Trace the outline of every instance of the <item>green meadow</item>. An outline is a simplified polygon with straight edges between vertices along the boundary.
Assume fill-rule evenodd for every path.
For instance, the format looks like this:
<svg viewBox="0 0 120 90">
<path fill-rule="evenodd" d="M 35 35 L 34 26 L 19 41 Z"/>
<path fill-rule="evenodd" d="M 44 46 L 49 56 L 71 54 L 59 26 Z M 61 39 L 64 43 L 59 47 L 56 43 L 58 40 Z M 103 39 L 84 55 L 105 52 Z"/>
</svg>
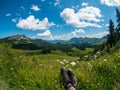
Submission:
<svg viewBox="0 0 120 90">
<path fill-rule="evenodd" d="M 91 49 L 85 49 L 84 51 L 73 49 L 74 50 L 73 55 L 57 50 L 54 51 L 54 50 L 50 53 L 46 54 L 42 54 L 39 50 L 22 50 L 14 49 L 8 44 L 1 44 L 0 47 L 0 90 L 64 90 L 64 86 L 63 88 L 60 72 L 60 68 L 64 67 L 73 69 L 77 77 L 78 81 L 77 90 L 117 90 L 118 87 L 120 87 L 120 49 L 114 50 L 114 48 L 110 49 L 110 53 L 100 51 L 93 53 L 92 54 L 93 50 Z M 79 53 L 84 57 L 78 57 L 78 55 L 75 56 L 75 53 Z"/>
</svg>

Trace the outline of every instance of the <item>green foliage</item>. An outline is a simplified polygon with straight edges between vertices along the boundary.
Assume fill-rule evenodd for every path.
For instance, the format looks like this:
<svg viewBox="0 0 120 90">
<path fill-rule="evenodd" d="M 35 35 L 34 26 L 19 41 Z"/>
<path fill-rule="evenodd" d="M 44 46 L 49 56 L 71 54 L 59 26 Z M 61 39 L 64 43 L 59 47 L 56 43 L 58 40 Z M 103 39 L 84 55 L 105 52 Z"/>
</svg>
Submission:
<svg viewBox="0 0 120 90">
<path fill-rule="evenodd" d="M 116 42 L 115 37 L 115 35 L 114 24 L 112 20 L 110 20 L 109 25 L 109 31 L 107 43 L 112 47 L 114 44 L 115 46 L 115 40 Z"/>
<path fill-rule="evenodd" d="M 61 67 L 72 68 L 75 72 L 79 82 L 78 81 L 77 90 L 114 90 L 120 82 L 120 69 L 119 71 L 120 65 L 120 50 L 117 51 L 110 54 L 104 54 L 101 58 L 101 56 L 95 60 L 94 57 L 88 58 L 88 61 L 78 61 L 76 56 L 69 56 L 61 51 L 55 50 L 53 51 L 49 54 L 41 54 L 39 50 L 31 50 L 33 51 L 27 50 L 19 50 L 10 48 L 9 44 L 1 44 L 0 47 L 0 89 L 9 90 L 64 90 L 61 79 L 60 72 Z M 83 52 L 77 48 L 73 47 L 72 50 L 74 54 L 81 53 L 79 54 L 86 55 L 90 53 L 94 51 L 92 50 L 94 49 L 86 48 Z M 96 52 L 93 56 L 96 55 L 100 55 L 100 53 Z M 71 64 L 73 61 L 76 65 Z"/>
<path fill-rule="evenodd" d="M 118 8 L 116 8 L 116 15 L 117 21 L 116 19 L 117 23 L 117 27 L 115 29 L 114 24 L 114 23 L 110 18 L 109 25 L 109 32 L 107 42 L 108 46 L 109 44 L 111 48 L 113 46 L 120 40 L 120 10 L 119 12 Z"/>
</svg>

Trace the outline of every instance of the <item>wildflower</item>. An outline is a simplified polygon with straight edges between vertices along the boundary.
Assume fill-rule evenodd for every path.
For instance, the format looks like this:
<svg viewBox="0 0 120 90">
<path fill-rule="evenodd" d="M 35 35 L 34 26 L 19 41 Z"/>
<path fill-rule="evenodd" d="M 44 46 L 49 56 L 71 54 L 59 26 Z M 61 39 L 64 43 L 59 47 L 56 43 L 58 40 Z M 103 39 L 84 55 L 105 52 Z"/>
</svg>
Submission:
<svg viewBox="0 0 120 90">
<path fill-rule="evenodd" d="M 97 53 L 98 54 L 100 54 L 99 50 Z"/>
<path fill-rule="evenodd" d="M 69 63 L 73 66 L 75 66 L 77 64 L 74 62 Z"/>
<path fill-rule="evenodd" d="M 95 55 L 94 58 L 95 60 L 97 57 L 97 55 Z"/>
<path fill-rule="evenodd" d="M 50 65 L 50 68 L 52 68 L 52 65 Z"/>
<path fill-rule="evenodd" d="M 13 71 L 13 68 L 12 67 L 9 69 Z"/>
<path fill-rule="evenodd" d="M 59 59 L 56 61 L 59 62 Z"/>
<path fill-rule="evenodd" d="M 107 62 L 107 59 L 104 59 L 104 62 Z"/>
<path fill-rule="evenodd" d="M 75 58 L 78 59 L 79 59 L 79 57 Z"/>
<path fill-rule="evenodd" d="M 89 56 L 87 55 L 83 56 L 86 58 Z"/>
<path fill-rule="evenodd" d="M 64 59 L 63 61 L 65 62 L 67 60 Z"/>
<path fill-rule="evenodd" d="M 86 63 L 90 66 L 92 64 L 88 63 Z"/>
<path fill-rule="evenodd" d="M 67 59 L 65 62 L 68 63 Z"/>
<path fill-rule="evenodd" d="M 65 63 L 61 61 L 60 64 L 64 64 Z"/>
</svg>

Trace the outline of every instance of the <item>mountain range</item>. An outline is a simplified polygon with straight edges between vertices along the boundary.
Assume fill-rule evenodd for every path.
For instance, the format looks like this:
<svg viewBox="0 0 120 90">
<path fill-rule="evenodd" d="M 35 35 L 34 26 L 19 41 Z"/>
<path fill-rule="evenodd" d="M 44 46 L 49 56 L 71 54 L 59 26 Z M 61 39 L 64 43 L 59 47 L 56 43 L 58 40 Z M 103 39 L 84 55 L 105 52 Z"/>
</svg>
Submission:
<svg viewBox="0 0 120 90">
<path fill-rule="evenodd" d="M 48 40 L 36 39 L 32 39 L 24 35 L 12 35 L 14 36 L 10 36 L 3 38 L 0 39 L 0 43 L 9 42 L 11 42 L 24 43 L 22 42 L 27 43 L 31 43 L 38 44 L 42 45 L 40 44 L 45 45 L 46 45 L 50 44 L 48 45 L 53 44 L 59 44 L 74 45 L 96 45 L 97 43 L 97 45 L 102 43 L 106 41 L 107 40 L 107 36 L 105 36 L 101 38 L 88 38 L 90 37 L 81 38 L 83 37 L 79 38 L 73 38 L 69 40 Z"/>
</svg>

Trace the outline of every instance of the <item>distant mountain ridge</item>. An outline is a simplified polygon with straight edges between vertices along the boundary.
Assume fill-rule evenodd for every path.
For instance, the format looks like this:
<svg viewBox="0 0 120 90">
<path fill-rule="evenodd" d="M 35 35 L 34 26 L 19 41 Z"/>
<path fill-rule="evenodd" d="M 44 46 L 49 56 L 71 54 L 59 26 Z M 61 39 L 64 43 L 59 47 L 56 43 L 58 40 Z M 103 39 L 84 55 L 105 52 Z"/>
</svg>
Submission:
<svg viewBox="0 0 120 90">
<path fill-rule="evenodd" d="M 40 39 L 32 39 L 24 35 L 12 35 L 14 36 L 10 36 L 3 38 L 0 39 L 0 43 L 9 42 L 13 42 L 22 43 L 25 42 L 23 43 L 28 43 L 41 44 L 52 44 L 44 40 Z"/>
<path fill-rule="evenodd" d="M 80 45 L 83 44 L 88 44 L 92 45 L 101 44 L 107 40 L 107 39 L 106 35 L 105 37 L 99 38 L 91 38 L 87 37 L 83 38 L 73 38 L 68 41 L 70 44 Z"/>
<path fill-rule="evenodd" d="M 71 45 L 80 45 L 87 44 L 91 45 L 100 44 L 106 41 L 107 40 L 107 36 L 105 36 L 101 38 L 91 38 L 87 37 L 83 38 L 82 37 L 78 38 L 72 38 L 69 40 L 49 40 L 48 42 L 55 44 L 57 43 Z"/>
<path fill-rule="evenodd" d="M 55 44 L 59 43 L 59 44 L 74 45 L 85 45 L 83 44 L 88 45 L 86 44 L 91 45 L 93 45 L 100 44 L 106 41 L 107 40 L 107 36 L 105 36 L 101 38 L 91 38 L 87 37 L 83 38 L 82 37 L 78 38 L 72 38 L 69 40 L 64 41 L 66 40 L 50 40 L 46 41 L 48 40 L 36 39 L 32 39 L 24 35 L 12 35 L 14 36 L 10 36 L 0 39 L 0 43 L 5 42 L 15 42 L 13 41 L 22 42 L 30 43 L 39 44 L 47 45 L 51 44 Z"/>
</svg>

